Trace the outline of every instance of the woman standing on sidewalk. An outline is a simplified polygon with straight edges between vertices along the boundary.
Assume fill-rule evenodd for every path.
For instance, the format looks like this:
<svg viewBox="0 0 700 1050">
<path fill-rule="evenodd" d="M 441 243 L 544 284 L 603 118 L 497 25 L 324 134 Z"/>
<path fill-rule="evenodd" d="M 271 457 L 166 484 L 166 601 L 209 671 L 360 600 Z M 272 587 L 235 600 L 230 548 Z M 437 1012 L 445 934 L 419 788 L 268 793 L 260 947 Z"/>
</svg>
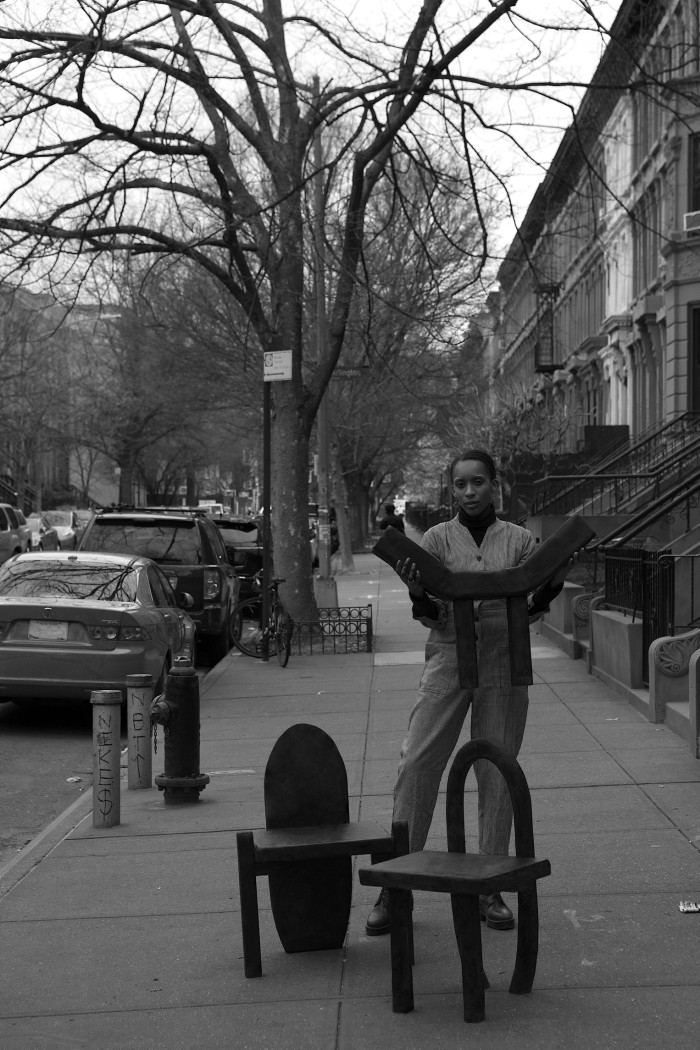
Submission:
<svg viewBox="0 0 700 1050">
<path fill-rule="evenodd" d="M 408 559 L 396 565 L 397 574 L 407 583 L 413 606 L 413 617 L 430 629 L 419 690 L 402 747 L 394 798 L 393 820 L 407 820 L 411 852 L 424 849 L 443 773 L 455 746 L 467 714 L 471 709 L 471 739 L 490 737 L 499 741 L 517 757 L 522 742 L 528 707 L 528 687 L 511 685 L 505 600 L 484 600 L 477 603 L 476 617 L 479 687 L 473 690 L 460 687 L 458 679 L 455 626 L 452 604 L 430 596 L 423 587 L 415 564 Z M 422 546 L 451 571 L 499 571 L 521 565 L 535 549 L 535 539 L 528 529 L 497 519 L 493 499 L 498 486 L 494 461 L 486 451 L 471 448 L 453 459 L 450 471 L 453 495 L 458 508 L 457 516 L 430 529 L 423 535 Z M 475 764 L 478 787 L 479 852 L 508 855 L 513 812 L 505 780 L 493 763 L 482 761 Z M 481 899 L 481 917 L 491 929 L 512 930 L 515 918 L 499 894 Z M 390 928 L 388 890 L 383 890 L 368 918 L 365 931 L 372 936 L 387 933 Z M 538 618 L 563 587 L 564 572 L 528 599 L 531 623 Z"/>
</svg>

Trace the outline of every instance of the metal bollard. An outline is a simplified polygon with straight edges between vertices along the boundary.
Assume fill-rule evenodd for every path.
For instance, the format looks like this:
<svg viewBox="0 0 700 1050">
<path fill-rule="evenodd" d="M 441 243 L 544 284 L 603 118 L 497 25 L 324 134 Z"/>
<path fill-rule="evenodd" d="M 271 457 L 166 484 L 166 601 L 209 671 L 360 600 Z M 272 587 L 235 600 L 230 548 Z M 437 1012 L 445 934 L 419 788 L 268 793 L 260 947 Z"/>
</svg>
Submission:
<svg viewBox="0 0 700 1050">
<path fill-rule="evenodd" d="M 91 692 L 91 703 L 93 707 L 93 826 L 97 828 L 109 828 L 120 824 L 120 739 L 122 694 L 120 690 L 100 690 Z"/>
<path fill-rule="evenodd" d="M 153 699 L 153 676 L 146 674 L 131 674 L 126 677 L 127 694 L 128 783 L 128 789 L 152 788 L 152 757 L 150 723 L 150 712 Z"/>
<path fill-rule="evenodd" d="M 200 752 L 200 719 L 199 680 L 195 670 L 187 658 L 179 656 L 166 678 L 164 695 L 155 699 L 151 707 L 151 724 L 164 725 L 164 773 L 155 777 L 155 784 L 164 792 L 164 804 L 179 804 L 199 801 L 199 794 L 209 781 L 209 777 L 199 772 Z"/>
</svg>

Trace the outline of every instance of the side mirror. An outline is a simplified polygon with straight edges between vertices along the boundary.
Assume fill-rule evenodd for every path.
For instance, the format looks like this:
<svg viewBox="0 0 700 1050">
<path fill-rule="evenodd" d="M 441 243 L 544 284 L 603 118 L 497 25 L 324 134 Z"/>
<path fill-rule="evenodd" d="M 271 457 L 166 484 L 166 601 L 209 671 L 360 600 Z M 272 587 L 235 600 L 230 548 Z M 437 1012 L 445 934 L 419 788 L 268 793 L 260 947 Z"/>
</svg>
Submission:
<svg viewBox="0 0 700 1050">
<path fill-rule="evenodd" d="M 179 605 L 182 609 L 187 610 L 191 609 L 195 605 L 192 595 L 186 592 L 181 592 L 178 596 L 177 600 Z"/>
<path fill-rule="evenodd" d="M 236 567 L 240 567 L 245 565 L 246 559 L 246 554 L 242 551 L 237 550 L 233 552 L 232 564 Z"/>
</svg>

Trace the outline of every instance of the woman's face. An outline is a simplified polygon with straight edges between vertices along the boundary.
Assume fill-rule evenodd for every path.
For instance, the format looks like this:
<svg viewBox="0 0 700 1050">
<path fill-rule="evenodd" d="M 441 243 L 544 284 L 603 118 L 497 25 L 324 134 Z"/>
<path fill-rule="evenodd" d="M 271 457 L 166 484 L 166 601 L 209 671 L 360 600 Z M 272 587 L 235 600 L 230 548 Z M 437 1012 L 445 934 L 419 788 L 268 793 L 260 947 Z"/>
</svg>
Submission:
<svg viewBox="0 0 700 1050">
<path fill-rule="evenodd" d="M 479 460 L 468 459 L 458 461 L 454 466 L 452 478 L 453 493 L 459 506 L 468 516 L 477 516 L 487 509 L 493 500 L 494 494 L 497 487 L 497 482 L 491 479 L 487 466 Z"/>
</svg>

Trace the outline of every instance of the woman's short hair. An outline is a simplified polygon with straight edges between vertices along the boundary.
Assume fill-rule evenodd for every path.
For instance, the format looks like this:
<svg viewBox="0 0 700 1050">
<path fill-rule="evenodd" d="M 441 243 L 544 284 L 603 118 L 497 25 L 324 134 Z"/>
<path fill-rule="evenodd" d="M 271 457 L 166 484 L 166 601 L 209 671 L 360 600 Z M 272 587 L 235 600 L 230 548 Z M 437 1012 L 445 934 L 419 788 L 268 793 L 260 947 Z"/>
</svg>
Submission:
<svg viewBox="0 0 700 1050">
<path fill-rule="evenodd" d="M 452 480 L 454 468 L 457 463 L 466 460 L 477 460 L 483 463 L 487 468 L 491 481 L 496 480 L 497 474 L 497 469 L 494 460 L 485 450 L 479 449 L 468 449 L 455 456 L 451 462 L 450 467 L 450 480 Z"/>
</svg>

